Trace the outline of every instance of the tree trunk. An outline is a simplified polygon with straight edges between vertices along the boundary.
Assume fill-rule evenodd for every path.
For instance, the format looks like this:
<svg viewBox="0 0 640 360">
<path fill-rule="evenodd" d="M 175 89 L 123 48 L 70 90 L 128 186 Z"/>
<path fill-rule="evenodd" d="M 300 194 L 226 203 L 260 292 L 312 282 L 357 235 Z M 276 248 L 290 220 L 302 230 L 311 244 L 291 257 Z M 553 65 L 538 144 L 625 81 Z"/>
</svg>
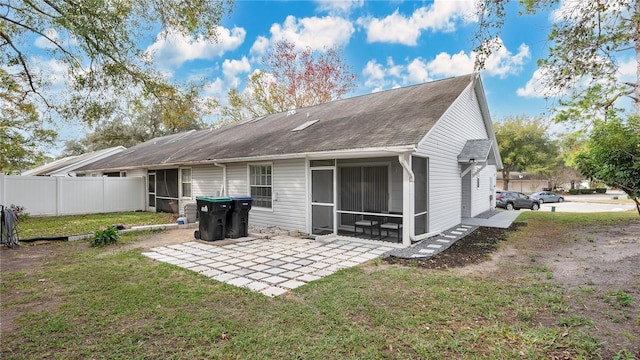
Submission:
<svg viewBox="0 0 640 360">
<path fill-rule="evenodd" d="M 640 19 L 640 1 L 635 1 L 635 31 L 634 42 L 636 58 L 636 82 L 634 88 L 634 101 L 636 108 L 636 115 L 640 116 Z"/>
</svg>

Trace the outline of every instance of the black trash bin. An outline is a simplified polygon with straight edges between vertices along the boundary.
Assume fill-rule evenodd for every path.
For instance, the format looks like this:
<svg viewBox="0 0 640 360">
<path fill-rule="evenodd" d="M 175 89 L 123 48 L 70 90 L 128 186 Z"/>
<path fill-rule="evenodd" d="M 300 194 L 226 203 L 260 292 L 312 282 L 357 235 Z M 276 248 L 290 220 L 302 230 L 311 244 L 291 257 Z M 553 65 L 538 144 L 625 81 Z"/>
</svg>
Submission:
<svg viewBox="0 0 640 360">
<path fill-rule="evenodd" d="M 194 237 L 205 241 L 222 240 L 225 238 L 226 230 L 226 217 L 231 205 L 231 199 L 227 197 L 218 197 L 203 196 L 199 197 L 196 197 L 197 208 L 199 220 L 199 230 L 194 231 Z"/>
<path fill-rule="evenodd" d="M 227 223 L 226 221 L 227 229 L 226 236 L 233 239 L 248 236 L 249 211 L 250 211 L 252 204 L 252 197 L 231 197 L 231 209 L 227 214 Z"/>
</svg>

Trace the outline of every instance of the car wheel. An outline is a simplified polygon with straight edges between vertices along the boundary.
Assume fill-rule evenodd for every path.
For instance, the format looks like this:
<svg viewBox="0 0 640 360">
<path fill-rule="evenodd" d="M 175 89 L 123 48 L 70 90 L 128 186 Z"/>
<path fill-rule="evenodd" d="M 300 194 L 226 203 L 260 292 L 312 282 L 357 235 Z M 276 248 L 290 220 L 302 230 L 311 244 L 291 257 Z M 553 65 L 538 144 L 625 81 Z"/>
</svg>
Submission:
<svg viewBox="0 0 640 360">
<path fill-rule="evenodd" d="M 533 203 L 531 209 L 531 210 L 535 211 L 539 210 L 539 204 L 535 203 Z"/>
<path fill-rule="evenodd" d="M 196 239 L 200 239 L 200 231 L 196 230 L 195 232 L 194 230 L 194 238 Z"/>
<path fill-rule="evenodd" d="M 561 196 L 558 200 L 559 203 L 564 202 L 564 198 L 562 197 Z"/>
<path fill-rule="evenodd" d="M 510 210 L 514 210 L 514 207 L 512 203 L 509 203 L 506 205 L 506 209 L 512 211 Z"/>
<path fill-rule="evenodd" d="M 539 203 L 542 204 L 544 203 L 544 200 L 543 199 L 539 199 Z"/>
</svg>

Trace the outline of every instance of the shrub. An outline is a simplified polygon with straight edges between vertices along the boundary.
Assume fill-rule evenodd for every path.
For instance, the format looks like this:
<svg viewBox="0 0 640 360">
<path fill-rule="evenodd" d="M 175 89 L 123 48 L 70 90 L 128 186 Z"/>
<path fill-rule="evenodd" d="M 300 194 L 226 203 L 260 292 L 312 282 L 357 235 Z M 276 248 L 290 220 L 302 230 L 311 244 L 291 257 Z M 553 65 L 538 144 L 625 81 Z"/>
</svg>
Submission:
<svg viewBox="0 0 640 360">
<path fill-rule="evenodd" d="M 94 233 L 94 237 L 90 244 L 91 247 L 102 247 L 108 245 L 113 244 L 117 242 L 120 236 L 118 231 L 115 227 L 111 226 L 103 230 L 99 230 Z"/>
<path fill-rule="evenodd" d="M 606 193 L 607 189 L 605 188 L 597 188 L 595 189 L 596 193 L 602 194 Z"/>
<path fill-rule="evenodd" d="M 572 195 L 578 195 L 580 192 L 580 190 L 578 189 L 569 189 L 569 194 Z"/>
</svg>

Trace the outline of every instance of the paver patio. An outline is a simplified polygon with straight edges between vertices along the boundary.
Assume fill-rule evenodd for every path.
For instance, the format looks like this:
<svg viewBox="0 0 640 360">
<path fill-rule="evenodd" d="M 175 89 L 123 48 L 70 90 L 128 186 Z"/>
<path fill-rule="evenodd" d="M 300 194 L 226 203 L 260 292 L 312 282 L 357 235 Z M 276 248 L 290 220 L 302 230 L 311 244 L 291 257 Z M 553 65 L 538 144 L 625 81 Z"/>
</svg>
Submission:
<svg viewBox="0 0 640 360">
<path fill-rule="evenodd" d="M 168 263 L 197 272 L 215 280 L 255 291 L 271 297 L 279 295 L 345 268 L 352 267 L 380 256 L 395 247 L 379 242 L 363 243 L 338 239 L 326 243 L 319 241 L 282 236 L 267 239 L 258 239 L 223 245 L 209 244 L 193 241 L 180 244 L 153 248 L 144 255 L 155 260 Z"/>
</svg>

